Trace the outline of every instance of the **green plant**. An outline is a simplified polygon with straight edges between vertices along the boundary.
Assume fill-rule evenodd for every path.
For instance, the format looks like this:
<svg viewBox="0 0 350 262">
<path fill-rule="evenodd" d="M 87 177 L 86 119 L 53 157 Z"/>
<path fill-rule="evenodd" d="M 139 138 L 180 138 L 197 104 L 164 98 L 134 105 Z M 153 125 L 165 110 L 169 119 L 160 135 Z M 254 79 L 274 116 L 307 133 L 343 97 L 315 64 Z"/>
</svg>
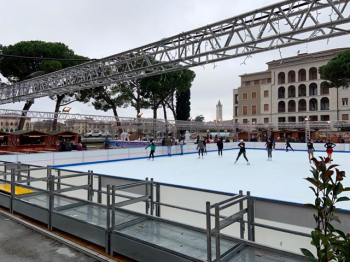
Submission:
<svg viewBox="0 0 350 262">
<path fill-rule="evenodd" d="M 311 244 L 316 247 L 317 253 L 317 257 L 314 256 L 309 250 L 302 248 L 301 251 L 310 261 L 319 261 L 326 262 L 331 260 L 336 261 L 346 262 L 350 261 L 350 235 L 336 229 L 333 225 L 333 221 L 340 223 L 339 218 L 333 214 L 337 209 L 335 205 L 340 202 L 350 200 L 348 197 L 340 196 L 344 191 L 350 191 L 350 188 L 344 188 L 341 182 L 345 176 L 345 171 L 339 171 L 336 167 L 339 165 L 331 165 L 327 166 L 330 162 L 330 158 L 324 158 L 320 157 L 320 162 L 315 158 L 311 159 L 316 167 L 312 167 L 311 173 L 314 175 L 305 179 L 312 184 L 311 189 L 314 193 L 316 197 L 314 204 L 305 204 L 317 212 L 314 215 L 317 227 L 311 232 Z"/>
</svg>

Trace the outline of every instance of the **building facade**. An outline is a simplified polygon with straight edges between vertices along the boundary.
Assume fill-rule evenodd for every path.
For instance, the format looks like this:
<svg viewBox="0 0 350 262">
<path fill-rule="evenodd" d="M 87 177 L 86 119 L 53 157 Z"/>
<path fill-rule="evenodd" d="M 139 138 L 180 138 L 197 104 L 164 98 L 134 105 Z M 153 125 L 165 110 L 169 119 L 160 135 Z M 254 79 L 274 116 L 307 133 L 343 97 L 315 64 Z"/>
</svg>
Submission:
<svg viewBox="0 0 350 262">
<path fill-rule="evenodd" d="M 101 134 L 105 134 L 107 132 L 111 133 L 115 130 L 114 125 L 116 125 L 115 123 L 110 122 L 96 121 L 92 119 L 81 120 L 77 120 L 71 119 L 73 120 L 67 120 L 65 123 L 67 127 L 67 130 L 75 132 L 83 135 L 90 132 L 95 131 L 101 132 Z"/>
<path fill-rule="evenodd" d="M 18 125 L 21 118 L 22 117 L 18 114 L 13 113 L 10 113 L 6 114 L 1 114 L 0 117 L 0 131 L 9 132 L 14 132 L 18 130 Z M 30 126 L 31 120 L 30 118 L 26 118 L 25 123 L 24 121 L 24 126 L 23 130 L 30 130 Z"/>
<path fill-rule="evenodd" d="M 216 121 L 218 122 L 223 120 L 222 103 L 221 105 L 220 99 L 218 103 L 216 106 Z"/>
<path fill-rule="evenodd" d="M 346 87 L 338 88 L 325 88 L 321 87 L 322 80 L 318 72 L 319 67 L 327 64 L 330 60 L 341 52 L 347 50 L 347 48 L 342 48 L 313 53 L 300 55 L 272 61 L 267 63 L 268 67 L 267 71 L 241 75 L 241 86 L 233 91 L 233 118 L 235 123 L 262 123 L 303 122 L 306 117 L 311 121 L 349 120 L 350 109 L 348 103 L 350 95 L 350 90 Z"/>
</svg>

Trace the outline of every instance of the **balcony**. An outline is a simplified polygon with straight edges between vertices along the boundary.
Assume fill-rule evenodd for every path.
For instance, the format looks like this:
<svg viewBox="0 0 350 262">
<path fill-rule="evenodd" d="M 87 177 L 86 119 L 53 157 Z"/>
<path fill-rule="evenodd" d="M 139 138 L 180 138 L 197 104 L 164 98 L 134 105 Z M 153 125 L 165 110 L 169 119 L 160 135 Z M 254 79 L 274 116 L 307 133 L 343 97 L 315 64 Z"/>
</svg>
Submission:
<svg viewBox="0 0 350 262">
<path fill-rule="evenodd" d="M 278 108 L 278 113 L 284 113 L 285 112 L 285 108 Z"/>
<path fill-rule="evenodd" d="M 288 112 L 296 112 L 296 108 L 294 107 L 289 107 L 288 110 Z"/>
<path fill-rule="evenodd" d="M 299 112 L 303 112 L 306 111 L 306 107 L 299 107 L 298 110 Z"/>
</svg>

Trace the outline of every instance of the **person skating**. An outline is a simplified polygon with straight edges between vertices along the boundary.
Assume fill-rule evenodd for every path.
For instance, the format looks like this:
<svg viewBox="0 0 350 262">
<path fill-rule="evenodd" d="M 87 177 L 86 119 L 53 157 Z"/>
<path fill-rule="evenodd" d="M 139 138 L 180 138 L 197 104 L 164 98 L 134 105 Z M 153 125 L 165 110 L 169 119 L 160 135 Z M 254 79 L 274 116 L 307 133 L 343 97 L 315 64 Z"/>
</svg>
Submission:
<svg viewBox="0 0 350 262">
<path fill-rule="evenodd" d="M 221 156 L 222 158 L 222 153 L 224 145 L 223 144 L 223 138 L 222 138 L 217 142 L 218 152 L 218 156 Z"/>
<path fill-rule="evenodd" d="M 208 138 L 204 138 L 203 141 L 203 143 L 204 147 L 203 152 L 207 155 L 206 145 L 207 141 Z"/>
<path fill-rule="evenodd" d="M 184 143 L 184 139 L 181 137 L 179 144 L 180 144 L 180 148 L 181 152 L 180 155 L 183 155 L 183 149 Z"/>
<path fill-rule="evenodd" d="M 200 153 L 202 156 L 202 160 L 204 157 L 203 158 L 204 148 L 204 142 L 203 140 L 199 140 L 197 147 L 198 153 L 198 160 L 200 157 Z"/>
<path fill-rule="evenodd" d="M 268 157 L 267 161 L 272 161 L 272 157 L 273 143 L 272 143 L 270 138 L 269 138 L 265 145 L 268 153 Z"/>
<path fill-rule="evenodd" d="M 239 152 L 236 160 L 235 163 L 235 165 L 242 154 L 243 154 L 244 157 L 247 162 L 247 165 L 250 165 L 249 161 L 246 156 L 246 151 L 245 144 L 241 138 L 239 145 L 238 143 L 238 148 L 239 146 L 240 150 Z"/>
<path fill-rule="evenodd" d="M 330 160 L 330 163 L 333 159 L 332 158 L 333 148 L 337 145 L 333 143 L 328 139 L 326 144 L 324 146 L 326 149 L 327 156 Z"/>
<path fill-rule="evenodd" d="M 151 149 L 148 160 L 150 160 L 151 156 L 152 157 L 152 161 L 154 161 L 154 155 L 156 148 L 155 144 L 154 144 L 153 140 L 150 140 L 150 144 L 144 149 L 146 149 L 150 147 Z"/>
<path fill-rule="evenodd" d="M 294 151 L 295 150 L 291 147 L 290 143 L 291 141 L 291 137 L 289 135 L 286 142 L 286 152 L 288 152 L 288 148 L 292 149 L 293 153 Z"/>
<path fill-rule="evenodd" d="M 314 152 L 315 150 L 313 144 L 313 140 L 309 140 L 307 144 L 308 152 L 309 163 L 311 164 L 311 159 L 314 158 Z"/>
</svg>

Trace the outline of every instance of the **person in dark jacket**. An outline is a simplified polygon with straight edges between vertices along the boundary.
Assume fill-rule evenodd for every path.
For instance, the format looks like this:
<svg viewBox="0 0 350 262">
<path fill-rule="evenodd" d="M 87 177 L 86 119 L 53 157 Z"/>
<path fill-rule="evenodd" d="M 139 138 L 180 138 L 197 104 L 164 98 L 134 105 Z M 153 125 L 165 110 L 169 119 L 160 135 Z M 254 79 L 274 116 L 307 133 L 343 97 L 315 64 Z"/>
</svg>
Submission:
<svg viewBox="0 0 350 262">
<path fill-rule="evenodd" d="M 200 140 L 199 138 L 199 141 L 197 145 L 198 155 L 198 160 L 200 157 L 200 153 L 202 156 L 202 160 L 204 157 L 203 158 L 204 146 L 204 140 Z"/>
<path fill-rule="evenodd" d="M 239 152 L 236 160 L 235 163 L 235 165 L 242 154 L 243 154 L 244 157 L 247 162 L 247 165 L 250 165 L 249 161 L 246 156 L 246 151 L 245 144 L 241 138 L 239 145 L 238 143 L 238 148 L 239 146 L 240 150 Z"/>
<path fill-rule="evenodd" d="M 308 152 L 309 162 L 311 165 L 311 159 L 314 158 L 314 152 L 315 150 L 313 144 L 313 140 L 309 140 L 307 144 Z"/>
<path fill-rule="evenodd" d="M 223 139 L 222 138 L 217 142 L 218 152 L 218 156 L 221 156 L 222 158 L 222 153 L 224 145 L 223 144 Z"/>
<path fill-rule="evenodd" d="M 81 136 L 82 135 L 78 134 L 77 142 L 78 144 L 82 142 L 81 140 Z"/>
<path fill-rule="evenodd" d="M 268 160 L 266 161 L 272 161 L 272 157 L 273 143 L 270 138 L 269 138 L 265 145 L 268 153 Z"/>
<path fill-rule="evenodd" d="M 330 161 L 334 160 L 332 158 L 333 148 L 337 145 L 333 143 L 328 139 L 327 143 L 323 146 L 326 148 L 327 157 L 331 160 Z"/>
<path fill-rule="evenodd" d="M 286 152 L 288 152 L 288 148 L 292 149 L 293 153 L 294 151 L 295 150 L 291 147 L 290 143 L 291 141 L 291 137 L 289 135 L 286 142 Z"/>
<path fill-rule="evenodd" d="M 59 151 L 62 152 L 67 151 L 66 148 L 66 141 L 64 138 L 63 141 L 62 139 L 60 143 L 60 147 Z"/>
</svg>

